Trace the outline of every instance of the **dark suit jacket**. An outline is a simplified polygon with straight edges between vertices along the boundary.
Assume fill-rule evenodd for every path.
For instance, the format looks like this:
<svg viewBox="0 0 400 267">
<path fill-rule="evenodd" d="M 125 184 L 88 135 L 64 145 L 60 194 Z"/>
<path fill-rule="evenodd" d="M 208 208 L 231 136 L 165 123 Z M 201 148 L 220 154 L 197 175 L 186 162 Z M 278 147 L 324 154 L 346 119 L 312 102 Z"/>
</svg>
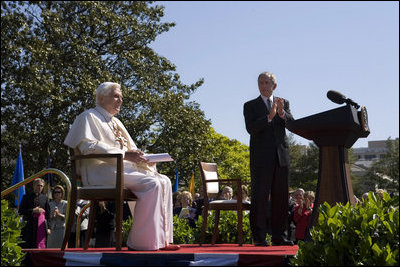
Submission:
<svg viewBox="0 0 400 267">
<path fill-rule="evenodd" d="M 244 113 L 246 128 L 250 136 L 250 160 L 251 166 L 262 166 L 266 158 L 271 159 L 275 157 L 276 152 L 278 155 L 279 163 L 281 167 L 289 166 L 289 147 L 285 129 L 286 123 L 277 113 L 272 121 L 268 123 L 268 118 L 269 112 L 261 96 L 257 98 L 249 101 L 244 104 Z M 294 120 L 290 111 L 289 102 L 285 99 L 284 109 L 286 114 L 286 121 Z"/>
<path fill-rule="evenodd" d="M 25 227 L 22 230 L 22 239 L 26 242 L 21 244 L 21 247 L 26 248 L 37 248 L 36 243 L 37 221 L 33 216 L 34 200 L 35 196 L 34 192 L 29 194 L 25 194 L 22 199 L 21 204 L 19 208 L 19 214 L 23 216 L 23 218 L 26 223 Z M 45 210 L 45 214 L 46 222 L 48 222 L 50 217 L 50 209 L 48 197 L 44 194 L 39 194 L 39 206 Z"/>
</svg>

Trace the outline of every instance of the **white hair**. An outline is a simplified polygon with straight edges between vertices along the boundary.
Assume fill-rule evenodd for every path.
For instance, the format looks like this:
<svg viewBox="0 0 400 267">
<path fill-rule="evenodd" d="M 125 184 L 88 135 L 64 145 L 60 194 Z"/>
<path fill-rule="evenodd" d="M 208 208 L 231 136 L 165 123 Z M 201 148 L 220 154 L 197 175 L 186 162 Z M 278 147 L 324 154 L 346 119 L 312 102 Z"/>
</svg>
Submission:
<svg viewBox="0 0 400 267">
<path fill-rule="evenodd" d="M 120 84 L 112 82 L 104 82 L 97 87 L 96 92 L 96 104 L 99 105 L 99 96 L 102 95 L 108 95 L 111 91 L 112 89 L 116 88 L 121 89 L 121 88 Z"/>
</svg>

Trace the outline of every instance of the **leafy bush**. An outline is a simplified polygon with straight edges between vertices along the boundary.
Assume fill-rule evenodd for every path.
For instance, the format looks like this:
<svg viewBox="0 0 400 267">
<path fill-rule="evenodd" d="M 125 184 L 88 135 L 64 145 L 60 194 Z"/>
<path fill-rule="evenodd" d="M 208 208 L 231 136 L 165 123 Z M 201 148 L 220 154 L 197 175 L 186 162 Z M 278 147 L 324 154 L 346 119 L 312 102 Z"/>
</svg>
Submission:
<svg viewBox="0 0 400 267">
<path fill-rule="evenodd" d="M 188 224 L 187 219 L 181 218 L 175 215 L 173 218 L 173 236 L 174 244 L 195 244 L 197 239 L 196 238 L 198 230 L 197 228 L 193 228 L 189 226 L 189 222 Z"/>
<path fill-rule="evenodd" d="M 220 211 L 220 217 L 218 231 L 218 237 L 216 243 L 238 243 L 237 215 L 236 211 Z M 208 216 L 206 231 L 205 239 L 205 243 L 211 244 L 212 240 L 212 236 L 214 231 L 215 215 L 215 211 L 211 211 L 211 215 Z M 249 216 L 244 214 L 243 219 L 243 244 L 251 244 L 252 242 L 250 227 Z M 199 219 L 196 224 L 198 232 L 197 238 L 196 240 L 198 244 L 201 240 L 201 231 L 203 219 L 200 215 Z"/>
<path fill-rule="evenodd" d="M 203 220 L 201 215 L 196 222 L 196 227 L 194 228 L 190 227 L 186 219 L 178 218 L 178 216 L 173 216 L 173 226 L 174 244 L 198 244 L 201 240 L 201 232 Z M 237 220 L 237 213 L 234 211 L 221 211 L 220 213 L 219 234 L 216 243 L 238 243 Z M 249 219 L 249 215 L 243 215 L 243 244 L 251 244 L 252 242 Z M 215 216 L 214 211 L 212 211 L 208 218 L 205 237 L 205 243 L 211 244 L 214 226 Z M 124 221 L 123 226 L 123 245 L 126 246 L 127 238 L 132 224 L 132 220 L 130 217 L 129 220 Z M 270 240 L 270 236 L 267 236 L 267 240 Z"/>
<path fill-rule="evenodd" d="M 2 199 L 1 202 L 1 266 L 20 266 L 24 259 L 25 255 L 19 245 L 22 241 L 21 237 L 21 230 L 25 223 L 17 213 L 16 209 L 12 208 L 9 208 L 7 200 Z"/>
<path fill-rule="evenodd" d="M 129 234 L 133 221 L 132 217 L 130 216 L 129 215 L 128 219 L 123 221 L 122 228 L 122 246 L 127 246 L 127 241 Z"/>
<path fill-rule="evenodd" d="M 184 219 L 180 219 L 174 216 L 174 244 L 196 244 L 201 242 L 201 232 L 203 220 L 202 216 L 199 217 L 196 223 L 196 228 L 189 227 L 187 221 Z M 221 211 L 220 216 L 218 236 L 216 243 L 238 243 L 237 217 L 237 213 L 234 211 Z M 215 212 L 211 210 L 211 213 L 208 217 L 204 243 L 211 245 L 215 219 Z M 249 216 L 244 214 L 243 219 L 243 244 L 251 244 L 252 242 L 250 227 Z M 270 236 L 267 236 L 267 240 L 270 240 Z"/>
<path fill-rule="evenodd" d="M 291 259 L 291 265 L 298 266 L 352 266 L 365 265 L 388 266 L 398 265 L 399 257 L 399 201 L 398 197 L 392 198 L 385 192 L 383 199 L 376 197 L 374 193 L 370 192 L 368 201 L 364 200 L 363 204 L 354 206 L 339 204 L 331 207 L 326 201 L 319 209 L 319 213 L 318 224 L 311 230 L 312 242 L 299 242 L 299 249 L 297 255 Z"/>
</svg>

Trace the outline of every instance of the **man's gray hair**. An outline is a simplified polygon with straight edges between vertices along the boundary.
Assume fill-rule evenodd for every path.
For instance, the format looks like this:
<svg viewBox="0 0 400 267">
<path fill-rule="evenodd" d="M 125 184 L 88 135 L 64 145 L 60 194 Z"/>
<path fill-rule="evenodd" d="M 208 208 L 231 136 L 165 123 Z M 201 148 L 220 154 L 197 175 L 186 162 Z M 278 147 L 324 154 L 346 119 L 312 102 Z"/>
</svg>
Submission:
<svg viewBox="0 0 400 267">
<path fill-rule="evenodd" d="M 44 185 L 45 183 L 44 179 L 40 178 L 36 178 L 35 180 L 34 178 L 33 185 L 39 184 L 40 183 Z"/>
<path fill-rule="evenodd" d="M 261 76 L 265 76 L 269 78 L 274 84 L 277 84 L 275 75 L 273 73 L 267 72 L 261 72 L 263 73 L 259 74 L 258 79 L 259 82 Z"/>
<path fill-rule="evenodd" d="M 97 87 L 96 92 L 96 103 L 98 106 L 99 102 L 99 96 L 102 95 L 108 95 L 111 91 L 112 89 L 116 88 L 121 89 L 121 88 L 120 84 L 112 82 L 104 82 Z"/>
</svg>

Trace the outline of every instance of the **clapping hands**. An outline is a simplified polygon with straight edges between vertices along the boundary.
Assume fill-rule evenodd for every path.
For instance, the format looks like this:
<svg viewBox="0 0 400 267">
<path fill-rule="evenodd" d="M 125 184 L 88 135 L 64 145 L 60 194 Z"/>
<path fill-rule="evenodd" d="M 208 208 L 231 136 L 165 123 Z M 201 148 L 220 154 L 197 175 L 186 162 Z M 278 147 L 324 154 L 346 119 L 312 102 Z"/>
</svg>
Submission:
<svg viewBox="0 0 400 267">
<path fill-rule="evenodd" d="M 269 116 L 269 120 L 272 120 L 275 116 L 278 111 L 278 113 L 281 117 L 282 116 L 284 115 L 284 98 L 274 97 L 274 99 L 270 112 Z"/>
</svg>

